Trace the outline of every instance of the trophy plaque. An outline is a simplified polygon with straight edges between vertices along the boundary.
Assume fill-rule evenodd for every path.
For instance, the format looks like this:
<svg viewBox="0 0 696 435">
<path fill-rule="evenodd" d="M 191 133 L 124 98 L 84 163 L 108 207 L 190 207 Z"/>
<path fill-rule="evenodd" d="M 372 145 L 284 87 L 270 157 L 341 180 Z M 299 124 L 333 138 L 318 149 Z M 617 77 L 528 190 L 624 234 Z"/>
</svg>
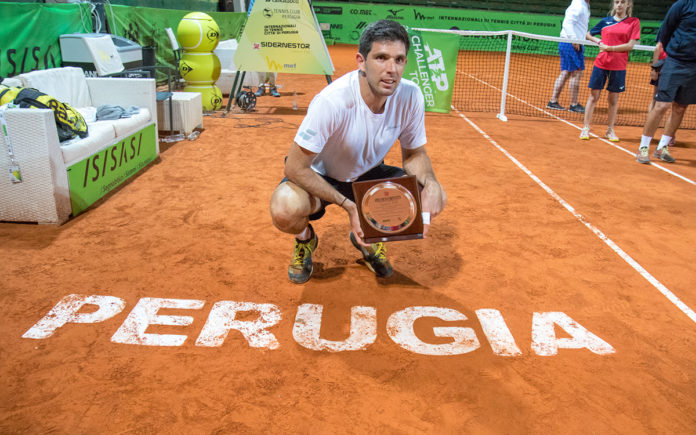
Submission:
<svg viewBox="0 0 696 435">
<path fill-rule="evenodd" d="M 423 222 L 421 212 L 420 191 L 416 176 L 401 177 L 355 182 L 352 185 L 365 242 L 371 243 L 423 238 Z"/>
</svg>

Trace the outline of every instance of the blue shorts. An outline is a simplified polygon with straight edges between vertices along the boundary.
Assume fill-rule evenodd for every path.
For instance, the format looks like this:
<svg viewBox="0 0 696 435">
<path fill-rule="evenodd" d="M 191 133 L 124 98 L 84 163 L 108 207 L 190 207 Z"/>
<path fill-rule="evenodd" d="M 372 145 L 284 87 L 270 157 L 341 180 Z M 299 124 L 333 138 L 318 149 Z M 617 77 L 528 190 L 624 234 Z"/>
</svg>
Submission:
<svg viewBox="0 0 696 435">
<path fill-rule="evenodd" d="M 580 51 L 576 51 L 572 44 L 561 42 L 559 45 L 559 50 L 561 61 L 561 71 L 568 71 L 585 70 L 584 44 L 580 46 Z"/>
<path fill-rule="evenodd" d="M 360 181 L 373 180 L 385 178 L 393 178 L 407 175 L 403 169 L 398 167 L 387 165 L 383 162 L 356 179 L 355 181 Z M 328 183 L 343 195 L 353 201 L 354 201 L 354 196 L 352 188 L 352 182 L 345 182 L 339 181 L 325 175 L 321 175 Z M 333 204 L 322 199 L 320 209 L 309 216 L 309 220 L 317 220 L 324 216 L 326 211 L 326 207 L 331 204 Z M 286 177 L 281 182 L 289 181 Z"/>
<path fill-rule="evenodd" d="M 626 70 L 616 71 L 605 70 L 596 66 L 594 66 L 588 85 L 590 89 L 600 90 L 604 88 L 608 77 L 608 83 L 606 88 L 609 92 L 620 93 L 625 91 L 625 82 Z"/>
<path fill-rule="evenodd" d="M 655 101 L 666 102 L 675 102 L 682 105 L 696 104 L 696 64 L 681 62 L 672 58 L 666 58 L 660 73 L 658 84 L 658 90 L 655 96 Z"/>
</svg>

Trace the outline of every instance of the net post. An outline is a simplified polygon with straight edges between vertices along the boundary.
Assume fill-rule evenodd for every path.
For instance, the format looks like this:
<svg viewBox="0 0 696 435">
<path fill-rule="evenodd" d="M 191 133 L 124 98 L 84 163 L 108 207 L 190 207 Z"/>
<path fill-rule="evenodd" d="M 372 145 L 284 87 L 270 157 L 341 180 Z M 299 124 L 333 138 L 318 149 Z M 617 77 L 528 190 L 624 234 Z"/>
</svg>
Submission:
<svg viewBox="0 0 696 435">
<path fill-rule="evenodd" d="M 509 70 L 511 55 L 512 31 L 508 31 L 507 45 L 505 63 L 502 90 L 500 111 L 497 115 L 497 118 L 505 122 L 508 120 L 505 114 L 505 110 L 506 98 L 507 94 Z"/>
</svg>

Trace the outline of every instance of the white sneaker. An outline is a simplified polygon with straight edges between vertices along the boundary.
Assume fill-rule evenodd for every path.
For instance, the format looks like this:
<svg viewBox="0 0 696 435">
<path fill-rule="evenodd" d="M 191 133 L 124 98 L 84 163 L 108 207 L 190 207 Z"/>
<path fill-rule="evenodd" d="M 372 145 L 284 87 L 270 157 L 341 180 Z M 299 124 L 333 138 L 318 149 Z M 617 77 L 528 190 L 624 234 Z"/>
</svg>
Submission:
<svg viewBox="0 0 696 435">
<path fill-rule="evenodd" d="M 588 127 L 583 127 L 579 136 L 581 140 L 589 140 L 590 138 L 590 128 Z"/>
<path fill-rule="evenodd" d="M 611 129 L 608 129 L 605 136 L 609 141 L 614 142 L 619 142 L 619 138 L 618 137 L 615 133 L 613 129 L 609 128 Z"/>
</svg>

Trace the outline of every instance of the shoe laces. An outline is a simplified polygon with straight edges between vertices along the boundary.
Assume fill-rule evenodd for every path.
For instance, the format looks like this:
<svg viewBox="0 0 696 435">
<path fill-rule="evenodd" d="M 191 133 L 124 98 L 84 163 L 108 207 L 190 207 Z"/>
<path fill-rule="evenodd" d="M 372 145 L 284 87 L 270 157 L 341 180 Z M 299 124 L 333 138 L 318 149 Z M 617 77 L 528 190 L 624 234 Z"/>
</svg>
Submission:
<svg viewBox="0 0 696 435">
<path fill-rule="evenodd" d="M 643 157 L 649 156 L 648 155 L 648 148 L 646 147 L 640 147 L 639 150 L 640 155 Z"/>
<path fill-rule="evenodd" d="M 296 241 L 295 246 L 293 253 L 293 265 L 303 265 L 305 258 L 312 254 L 312 246 L 313 238 L 312 238 L 306 242 L 302 242 Z"/>
<path fill-rule="evenodd" d="M 671 156 L 670 152 L 669 151 L 668 146 L 665 146 L 660 150 L 660 154 L 663 156 Z"/>
<path fill-rule="evenodd" d="M 377 258 L 382 263 L 386 261 L 387 260 L 386 255 L 386 247 L 384 243 L 380 242 L 381 243 L 376 243 L 372 245 L 373 254 L 373 257 Z"/>
</svg>

